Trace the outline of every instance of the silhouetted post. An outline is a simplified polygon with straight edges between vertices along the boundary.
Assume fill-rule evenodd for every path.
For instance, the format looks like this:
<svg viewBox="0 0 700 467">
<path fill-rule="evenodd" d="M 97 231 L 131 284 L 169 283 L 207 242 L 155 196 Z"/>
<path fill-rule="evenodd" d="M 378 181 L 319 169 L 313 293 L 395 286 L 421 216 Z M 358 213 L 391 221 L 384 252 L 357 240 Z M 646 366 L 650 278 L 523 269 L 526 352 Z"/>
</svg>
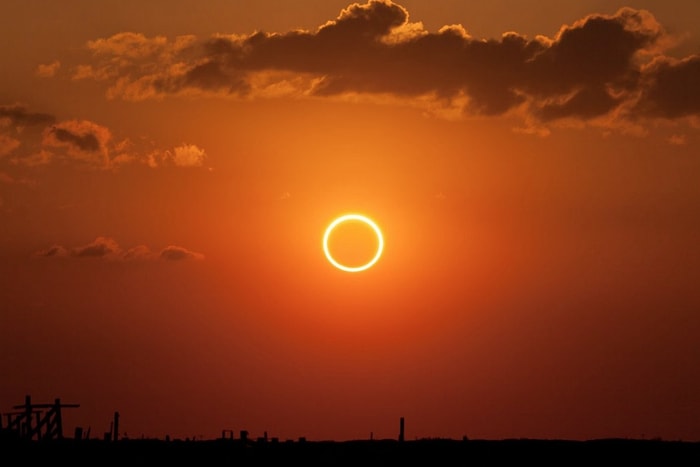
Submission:
<svg viewBox="0 0 700 467">
<path fill-rule="evenodd" d="M 114 414 L 113 431 L 113 441 L 118 441 L 119 435 L 119 412 L 115 410 Z"/>
<path fill-rule="evenodd" d="M 76 426 L 74 432 L 74 439 L 77 440 L 82 440 L 83 438 L 83 428 L 79 426 Z"/>
<path fill-rule="evenodd" d="M 403 442 L 404 440 L 404 417 L 401 417 L 400 419 L 400 423 L 399 442 Z"/>
<path fill-rule="evenodd" d="M 42 437 L 41 430 L 42 421 L 41 416 L 41 412 L 33 412 L 36 416 L 35 424 L 36 428 L 35 427 L 36 432 L 36 436 L 39 441 Z M 30 438 L 34 435 L 30 434 Z M 49 416 L 48 414 L 47 417 Z"/>
<path fill-rule="evenodd" d="M 54 413 L 55 431 L 55 435 L 57 439 L 63 439 L 63 427 L 62 422 L 61 403 L 60 398 L 56 398 L 54 406 L 55 415 Z"/>
<path fill-rule="evenodd" d="M 25 412 L 24 419 L 26 420 L 23 425 L 21 433 L 23 437 L 27 438 L 31 437 L 32 431 L 32 411 L 31 396 L 26 394 L 25 399 Z"/>
<path fill-rule="evenodd" d="M 241 430 L 240 433 L 240 438 L 244 445 L 245 444 L 247 443 L 248 431 L 244 430 Z"/>
</svg>

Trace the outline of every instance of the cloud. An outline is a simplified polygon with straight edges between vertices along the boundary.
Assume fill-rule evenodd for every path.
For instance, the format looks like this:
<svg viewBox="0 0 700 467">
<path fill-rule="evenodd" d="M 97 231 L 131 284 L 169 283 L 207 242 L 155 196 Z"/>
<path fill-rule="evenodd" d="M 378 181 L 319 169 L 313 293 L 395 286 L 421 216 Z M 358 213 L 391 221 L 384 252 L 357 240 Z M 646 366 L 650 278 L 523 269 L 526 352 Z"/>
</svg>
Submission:
<svg viewBox="0 0 700 467">
<path fill-rule="evenodd" d="M 678 146 L 682 146 L 687 144 L 687 139 L 685 135 L 673 134 L 668 139 L 668 143 L 674 145 Z"/>
<path fill-rule="evenodd" d="M 70 251 L 70 255 L 77 258 L 98 258 L 117 257 L 120 253 L 121 250 L 118 244 L 113 239 L 105 237 L 98 237 L 92 242 L 84 246 L 73 248 Z"/>
<path fill-rule="evenodd" d="M 155 150 L 151 147 L 138 146 L 128 138 L 115 138 L 110 129 L 93 121 L 77 119 L 58 121 L 50 114 L 29 112 L 21 105 L 2 105 L 0 109 L 0 161 L 4 159 L 12 164 L 33 167 L 55 163 L 74 165 L 101 170 L 113 170 L 129 164 L 144 164 L 152 167 L 173 166 L 191 168 L 202 167 L 207 156 L 205 150 L 194 144 L 183 144 L 170 150 Z M 33 131 L 25 131 L 26 127 L 32 127 Z"/>
<path fill-rule="evenodd" d="M 134 100 L 157 96 L 154 90 L 160 77 L 176 73 L 181 66 L 180 61 L 187 58 L 190 45 L 195 40 L 194 36 L 187 35 L 179 36 L 172 40 L 159 36 L 149 38 L 140 33 L 130 32 L 121 32 L 109 37 L 88 41 L 87 47 L 96 59 L 96 63 L 78 65 L 73 75 L 73 80 L 91 79 L 99 81 L 108 81 L 113 83 L 108 92 L 108 97 L 119 97 Z"/>
<path fill-rule="evenodd" d="M 0 183 L 11 185 L 19 185 L 32 186 L 36 185 L 36 181 L 31 179 L 14 177 L 5 172 L 0 171 Z"/>
<path fill-rule="evenodd" d="M 200 260 L 204 258 L 202 254 L 191 251 L 181 247 L 177 246 L 170 245 L 160 251 L 159 258 L 169 261 L 177 261 L 194 259 L 195 260 Z"/>
<path fill-rule="evenodd" d="M 4 183 L 11 184 L 15 182 L 14 178 L 7 174 L 3 172 L 0 172 L 0 182 Z"/>
<path fill-rule="evenodd" d="M 110 55 L 117 55 L 132 58 L 141 58 L 148 59 L 156 57 L 163 49 L 167 42 L 166 38 L 161 36 L 153 38 L 147 38 L 142 34 L 130 32 L 123 32 L 106 39 L 99 39 L 88 42 L 88 48 L 97 54 Z"/>
<path fill-rule="evenodd" d="M 197 167 L 202 166 L 206 155 L 204 150 L 192 144 L 184 144 L 174 148 L 173 162 L 176 166 L 183 167 Z"/>
<path fill-rule="evenodd" d="M 184 167 L 202 167 L 206 158 L 206 154 L 204 150 L 193 144 L 184 143 L 180 146 L 176 146 L 173 150 L 159 151 L 152 151 L 146 157 L 146 163 L 153 168 L 169 166 Z"/>
<path fill-rule="evenodd" d="M 64 247 L 60 245 L 54 245 L 48 248 L 40 250 L 34 253 L 34 257 L 43 257 L 47 258 L 58 257 L 69 257 L 69 251 Z"/>
<path fill-rule="evenodd" d="M 37 76 L 44 78 L 49 78 L 55 76 L 61 65 L 60 61 L 56 60 L 48 64 L 39 64 L 37 67 L 35 72 Z"/>
<path fill-rule="evenodd" d="M 0 157 L 5 156 L 13 152 L 16 148 L 20 146 L 20 141 L 8 135 L 0 134 Z"/>
<path fill-rule="evenodd" d="M 643 69 L 643 81 L 644 85 L 641 91 L 641 97 L 635 109 L 647 115 L 669 119 L 693 116 L 700 116 L 700 68 L 700 55 L 694 55 L 680 60 L 667 57 L 659 57 Z"/>
<path fill-rule="evenodd" d="M 0 105 L 0 162 L 8 162 L 12 164 L 18 164 L 34 166 L 46 162 L 46 154 L 40 154 L 40 143 L 42 129 L 56 121 L 53 115 L 28 111 L 24 106 L 17 104 L 10 105 Z"/>
<path fill-rule="evenodd" d="M 626 7 L 610 15 L 594 14 L 561 28 L 554 37 L 537 36 L 532 38 L 510 31 L 495 39 L 480 39 L 470 36 L 463 25 L 447 25 L 434 32 L 427 31 L 420 22 L 411 21 L 407 9 L 388 0 L 371 0 L 364 4 L 353 3 L 314 31 L 296 30 L 280 33 L 218 34 L 202 39 L 186 36 L 170 40 L 161 36 L 151 38 L 135 33 L 122 33 L 87 43 L 95 62 L 82 65 L 80 76 L 106 81 L 108 97 L 135 100 L 194 94 L 246 98 L 288 95 L 324 98 L 368 97 L 431 106 L 439 110 L 458 108 L 463 114 L 489 116 L 517 114 L 543 125 L 569 120 L 609 124 L 613 118 L 622 121 L 649 118 L 673 119 L 700 114 L 698 86 L 700 58 L 696 56 L 674 61 L 662 55 L 669 36 L 650 12 Z"/>
<path fill-rule="evenodd" d="M 28 112 L 22 105 L 0 105 L 0 124 L 3 120 L 8 124 L 15 127 L 34 126 L 42 126 L 54 123 L 56 119 L 53 115 L 42 113 L 34 113 Z"/>
<path fill-rule="evenodd" d="M 154 258 L 154 253 L 147 246 L 143 245 L 138 245 L 127 250 L 121 257 L 125 260 L 148 260 Z"/>
<path fill-rule="evenodd" d="M 90 166 L 103 168 L 110 166 L 109 153 L 109 146 L 112 139 L 112 134 L 108 128 L 87 120 L 72 120 L 61 122 L 46 129 L 44 133 L 43 147 L 65 149 L 66 157 L 83 162 Z"/>
<path fill-rule="evenodd" d="M 74 121 L 72 122 L 65 122 L 51 128 L 48 133 L 51 145 L 60 145 L 64 143 L 81 151 L 88 152 L 97 152 L 104 149 L 105 145 L 111 137 L 109 130 L 93 123 L 85 121 L 79 122 Z"/>
<path fill-rule="evenodd" d="M 193 260 L 204 260 L 204 255 L 179 246 L 171 245 L 166 247 L 157 255 L 146 245 L 140 245 L 127 249 L 122 249 L 113 238 L 100 236 L 90 243 L 75 247 L 67 247 L 56 244 L 36 252 L 32 255 L 37 258 L 63 258 L 86 259 L 96 259 L 120 261 L 142 261 L 163 260 L 170 261 Z"/>
</svg>

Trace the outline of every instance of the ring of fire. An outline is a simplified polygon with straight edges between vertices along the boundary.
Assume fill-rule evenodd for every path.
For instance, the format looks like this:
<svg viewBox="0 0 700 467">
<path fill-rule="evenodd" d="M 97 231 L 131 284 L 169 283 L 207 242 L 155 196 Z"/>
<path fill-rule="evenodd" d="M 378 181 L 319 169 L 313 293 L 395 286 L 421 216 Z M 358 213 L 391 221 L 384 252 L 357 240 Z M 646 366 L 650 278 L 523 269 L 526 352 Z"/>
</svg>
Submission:
<svg viewBox="0 0 700 467">
<path fill-rule="evenodd" d="M 327 228 L 324 234 L 323 241 L 323 247 L 325 255 L 329 262 L 338 269 L 348 272 L 359 272 L 370 268 L 378 261 L 382 254 L 384 245 L 384 240 L 381 231 L 375 222 L 365 216 L 358 214 L 346 214 L 335 219 Z M 377 249 L 373 258 L 363 265 L 355 267 L 350 267 L 342 264 L 335 260 L 329 250 L 328 243 L 331 234 L 337 226 L 348 221 L 359 221 L 369 226 L 375 232 L 377 239 Z"/>
</svg>

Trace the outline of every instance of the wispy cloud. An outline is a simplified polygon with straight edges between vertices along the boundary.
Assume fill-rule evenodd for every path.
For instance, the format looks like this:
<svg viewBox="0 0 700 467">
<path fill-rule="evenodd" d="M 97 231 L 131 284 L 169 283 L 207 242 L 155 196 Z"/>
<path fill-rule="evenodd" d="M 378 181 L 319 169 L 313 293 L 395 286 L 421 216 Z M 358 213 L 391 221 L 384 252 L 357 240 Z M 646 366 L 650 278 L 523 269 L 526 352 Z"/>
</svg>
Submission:
<svg viewBox="0 0 700 467">
<path fill-rule="evenodd" d="M 687 139 L 685 135 L 681 134 L 672 134 L 668 139 L 669 144 L 675 145 L 678 146 L 682 146 L 687 144 Z"/>
<path fill-rule="evenodd" d="M 159 252 L 154 252 L 148 247 L 144 245 L 139 245 L 126 249 L 122 248 L 113 238 L 100 236 L 88 244 L 71 247 L 55 244 L 49 247 L 35 252 L 32 256 L 41 258 L 97 259 L 119 261 L 146 261 L 161 260 L 172 261 L 195 260 L 204 260 L 204 255 L 176 245 L 170 245 L 164 248 Z"/>
<path fill-rule="evenodd" d="M 0 158 L 7 155 L 11 153 L 20 146 L 20 141 L 15 138 L 5 134 L 0 134 Z"/>
<path fill-rule="evenodd" d="M 650 12 L 626 7 L 611 15 L 593 14 L 560 29 L 554 37 L 537 36 L 533 38 L 509 31 L 497 39 L 481 39 L 470 36 L 463 25 L 448 25 L 435 32 L 427 31 L 421 23 L 411 21 L 407 9 L 388 0 L 373 0 L 352 4 L 314 31 L 296 30 L 281 33 L 217 34 L 202 40 L 189 35 L 171 39 L 126 32 L 87 43 L 94 60 L 77 68 L 75 79 L 91 78 L 108 83 L 107 96 L 131 101 L 176 95 L 199 94 L 244 98 L 285 94 L 321 98 L 353 96 L 369 96 L 422 104 L 443 110 L 456 108 L 464 115 L 494 116 L 516 114 L 535 125 L 545 125 L 570 120 L 607 126 L 653 118 L 674 119 L 700 115 L 700 87 L 693 85 L 700 81 L 700 56 L 694 55 L 678 61 L 663 55 L 670 36 Z"/>
<path fill-rule="evenodd" d="M 59 69 L 61 65 L 60 61 L 56 60 L 47 64 L 39 64 L 37 67 L 35 72 L 37 76 L 44 78 L 49 78 L 55 76 Z"/>
<path fill-rule="evenodd" d="M 31 179 L 25 178 L 18 178 L 11 175 L 5 172 L 0 171 L 0 183 L 12 185 L 16 185 L 15 184 L 19 185 L 34 186 L 36 183 L 36 181 Z"/>
</svg>

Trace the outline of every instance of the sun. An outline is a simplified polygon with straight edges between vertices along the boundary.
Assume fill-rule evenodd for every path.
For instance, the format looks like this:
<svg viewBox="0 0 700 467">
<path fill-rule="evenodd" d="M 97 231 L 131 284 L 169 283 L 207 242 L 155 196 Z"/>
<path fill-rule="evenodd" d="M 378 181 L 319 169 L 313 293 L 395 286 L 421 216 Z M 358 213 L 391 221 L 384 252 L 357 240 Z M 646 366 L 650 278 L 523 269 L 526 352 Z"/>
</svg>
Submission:
<svg viewBox="0 0 700 467">
<path fill-rule="evenodd" d="M 352 213 L 343 215 L 335 219 L 326 229 L 323 238 L 323 249 L 326 257 L 333 266 L 345 272 L 359 272 L 364 271 L 372 267 L 380 258 L 383 252 L 384 244 L 383 234 L 377 224 L 371 219 L 364 215 Z M 371 260 L 359 266 L 348 266 L 341 263 L 334 258 L 329 249 L 329 240 L 335 228 L 344 223 L 353 221 L 362 223 L 370 227 L 376 236 L 377 242 L 377 248 L 375 253 Z"/>
</svg>

